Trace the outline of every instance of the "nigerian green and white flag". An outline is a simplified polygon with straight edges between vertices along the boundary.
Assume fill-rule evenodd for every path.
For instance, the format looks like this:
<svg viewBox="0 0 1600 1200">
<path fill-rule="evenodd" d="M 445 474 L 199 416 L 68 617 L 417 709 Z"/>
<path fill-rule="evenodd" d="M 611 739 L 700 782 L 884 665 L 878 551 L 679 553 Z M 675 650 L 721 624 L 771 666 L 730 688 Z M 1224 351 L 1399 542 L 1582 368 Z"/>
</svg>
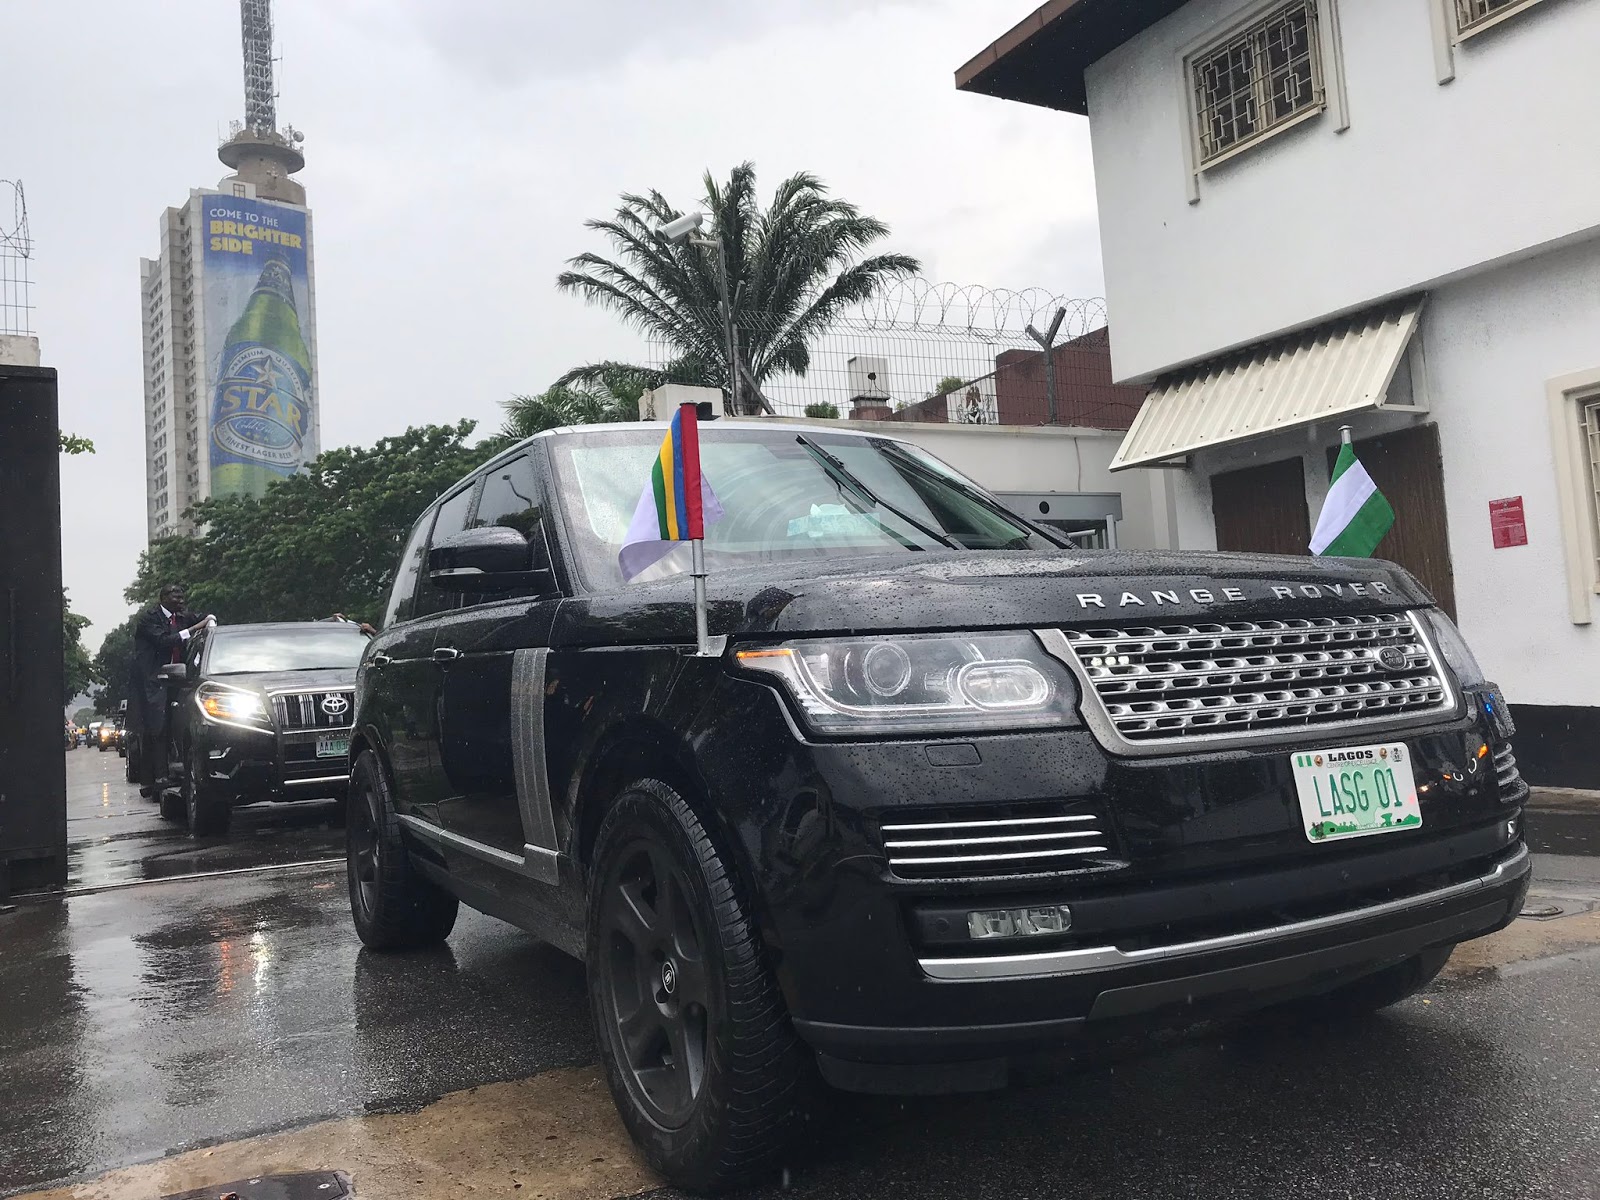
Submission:
<svg viewBox="0 0 1600 1200">
<path fill-rule="evenodd" d="M 1316 555 L 1370 557 L 1396 520 L 1394 511 L 1357 458 L 1349 442 L 1342 445 L 1333 471 L 1331 485 L 1310 543 L 1310 551 Z"/>
</svg>

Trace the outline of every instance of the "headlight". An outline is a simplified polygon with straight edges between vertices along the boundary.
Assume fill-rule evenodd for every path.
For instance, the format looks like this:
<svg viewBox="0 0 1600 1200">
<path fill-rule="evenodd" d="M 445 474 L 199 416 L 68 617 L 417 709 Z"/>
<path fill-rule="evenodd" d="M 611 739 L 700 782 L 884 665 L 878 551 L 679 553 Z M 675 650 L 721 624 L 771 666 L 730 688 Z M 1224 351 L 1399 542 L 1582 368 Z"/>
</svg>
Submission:
<svg viewBox="0 0 1600 1200">
<path fill-rule="evenodd" d="M 259 693 L 208 682 L 200 685 L 196 692 L 196 700 L 203 714 L 211 720 L 267 727 L 270 723 L 263 695 Z"/>
<path fill-rule="evenodd" d="M 836 735 L 906 734 L 1058 727 L 1076 723 L 1074 686 L 1065 671 L 1043 652 L 1034 636 L 1025 632 L 996 634 L 888 636 L 876 638 L 832 638 L 795 641 L 770 648 L 737 650 L 734 658 L 741 668 L 776 676 L 800 708 L 807 725 L 818 733 Z"/>
<path fill-rule="evenodd" d="M 1454 623 L 1443 611 L 1436 609 L 1426 609 L 1422 614 L 1437 646 L 1461 687 L 1465 688 L 1485 682 L 1485 676 L 1475 657 Z"/>
</svg>

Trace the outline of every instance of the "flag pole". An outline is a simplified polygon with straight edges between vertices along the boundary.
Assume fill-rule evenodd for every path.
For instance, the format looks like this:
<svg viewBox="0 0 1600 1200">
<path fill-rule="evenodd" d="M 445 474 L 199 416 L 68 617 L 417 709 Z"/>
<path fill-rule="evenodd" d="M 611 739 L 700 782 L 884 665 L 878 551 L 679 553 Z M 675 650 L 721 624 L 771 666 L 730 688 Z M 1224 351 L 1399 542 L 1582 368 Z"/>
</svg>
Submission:
<svg viewBox="0 0 1600 1200">
<path fill-rule="evenodd" d="M 1342 445 L 1352 445 L 1352 428 L 1348 425 L 1341 425 L 1339 428 L 1340 436 Z"/>
<path fill-rule="evenodd" d="M 692 553 L 692 566 L 691 573 L 693 581 L 697 648 L 696 657 L 712 657 L 708 627 L 708 606 L 703 538 L 696 538 L 691 541 Z"/>
</svg>

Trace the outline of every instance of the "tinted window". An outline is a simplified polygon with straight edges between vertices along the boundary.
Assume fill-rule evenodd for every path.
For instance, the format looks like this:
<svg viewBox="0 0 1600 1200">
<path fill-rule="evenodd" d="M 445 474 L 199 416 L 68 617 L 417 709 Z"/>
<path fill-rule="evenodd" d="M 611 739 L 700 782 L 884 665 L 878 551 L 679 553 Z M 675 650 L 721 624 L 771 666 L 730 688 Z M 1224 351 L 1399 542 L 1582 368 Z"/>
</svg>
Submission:
<svg viewBox="0 0 1600 1200">
<path fill-rule="evenodd" d="M 414 609 L 415 596 L 428 534 L 433 515 L 432 509 L 420 519 L 413 530 L 400 559 L 383 623 L 387 627 L 416 615 Z"/>
<path fill-rule="evenodd" d="M 546 568 L 549 564 L 542 523 L 544 486 L 540 471 L 531 458 L 524 456 L 487 471 L 483 490 L 472 526 L 501 526 L 515 529 L 528 539 L 533 548 L 533 564 L 535 568 Z"/>
<path fill-rule="evenodd" d="M 352 625 L 330 622 L 280 629 L 228 631 L 220 628 L 210 635 L 210 651 L 206 669 L 206 675 L 216 675 L 267 671 L 288 671 L 356 667 L 368 640 Z"/>
<path fill-rule="evenodd" d="M 950 550 L 1050 550 L 1055 545 L 949 467 L 892 439 L 847 436 L 806 429 L 804 442 L 792 425 L 766 429 L 708 426 L 701 430 L 701 459 L 705 476 L 726 514 L 706 528 L 705 549 L 709 565 L 731 567 L 785 561 L 823 560 L 846 554 L 877 554 Z M 587 431 L 555 438 L 552 449 L 556 476 L 580 573 L 591 588 L 621 586 L 617 555 L 661 444 L 660 429 Z M 691 558 L 688 543 L 684 543 L 635 578 L 641 582 L 687 572 Z"/>
<path fill-rule="evenodd" d="M 430 540 L 430 545 L 451 534 L 460 532 L 465 528 L 474 488 L 470 484 L 440 504 Z M 418 595 L 416 612 L 420 615 L 436 612 L 460 606 L 461 598 L 459 593 L 443 591 L 425 582 Z"/>
</svg>

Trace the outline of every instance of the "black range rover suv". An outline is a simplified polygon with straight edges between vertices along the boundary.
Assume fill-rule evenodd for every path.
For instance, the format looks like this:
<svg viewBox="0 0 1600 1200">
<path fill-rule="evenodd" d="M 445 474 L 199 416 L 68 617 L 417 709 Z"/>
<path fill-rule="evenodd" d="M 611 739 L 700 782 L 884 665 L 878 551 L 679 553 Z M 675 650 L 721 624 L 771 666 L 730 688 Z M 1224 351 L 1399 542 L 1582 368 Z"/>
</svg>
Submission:
<svg viewBox="0 0 1600 1200">
<path fill-rule="evenodd" d="M 1287 1002 L 1341 1013 L 1393 1004 L 1433 979 L 1457 943 L 1504 927 L 1519 911 L 1530 877 L 1508 713 L 1452 624 L 1409 574 L 1383 561 L 1071 550 L 914 446 L 883 437 L 771 420 L 705 425 L 700 458 L 727 515 L 706 530 L 713 654 L 698 656 L 687 545 L 626 585 L 616 565 L 621 540 L 662 438 L 662 426 L 605 426 L 544 433 L 504 453 L 429 508 L 405 546 L 385 621 L 358 672 L 348 848 L 351 906 L 362 941 L 378 949 L 420 945 L 448 936 L 459 900 L 530 930 L 586 961 L 593 1019 L 618 1110 L 649 1162 L 677 1184 L 713 1190 L 769 1168 L 797 1128 L 815 1075 L 839 1088 L 892 1092 L 1000 1086 L 1012 1060 L 1097 1028 L 1150 1024 Z"/>
</svg>

